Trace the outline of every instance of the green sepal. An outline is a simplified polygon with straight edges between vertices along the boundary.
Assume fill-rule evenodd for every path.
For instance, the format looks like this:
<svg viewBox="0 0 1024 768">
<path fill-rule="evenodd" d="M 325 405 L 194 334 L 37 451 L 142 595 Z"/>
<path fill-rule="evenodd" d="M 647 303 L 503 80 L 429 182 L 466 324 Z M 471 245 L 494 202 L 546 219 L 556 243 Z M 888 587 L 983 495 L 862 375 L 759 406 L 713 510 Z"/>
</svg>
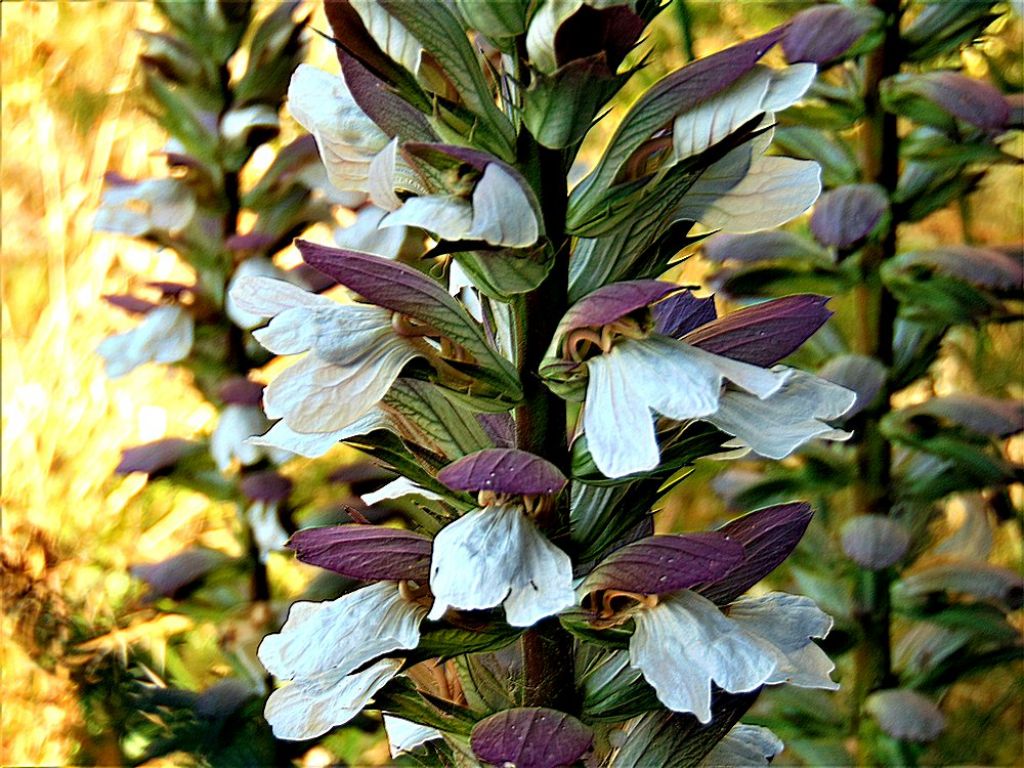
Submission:
<svg viewBox="0 0 1024 768">
<path fill-rule="evenodd" d="M 375 706 L 382 711 L 409 721 L 467 737 L 478 719 L 471 710 L 440 698 L 420 691 L 404 675 L 393 679 L 374 696 Z"/>
<path fill-rule="evenodd" d="M 455 0 L 456 7 L 470 29 L 476 30 L 498 44 L 505 38 L 513 37 L 526 31 L 529 0 Z"/>
<path fill-rule="evenodd" d="M 428 629 L 421 634 L 420 643 L 414 651 L 410 652 L 409 659 L 414 661 L 437 658 L 443 661 L 467 654 L 491 652 L 504 648 L 517 640 L 525 630 L 513 628 L 499 622 L 486 626 L 479 630 L 470 630 L 445 626 L 435 629 Z"/>
<path fill-rule="evenodd" d="M 493 447 L 492 443 L 471 413 L 455 406 L 444 390 L 429 383 L 412 379 L 399 378 L 386 395 L 386 405 L 394 420 L 402 420 L 406 425 L 400 430 L 405 434 L 415 436 L 415 442 L 427 450 L 453 461 L 473 452 Z"/>
<path fill-rule="evenodd" d="M 663 708 L 654 690 L 644 679 L 640 671 L 630 666 L 627 651 L 608 651 L 585 645 L 581 649 L 577 662 L 577 675 L 583 695 L 582 715 L 589 722 L 619 722 Z"/>
<path fill-rule="evenodd" d="M 461 252 L 454 255 L 455 259 L 482 293 L 492 299 L 507 302 L 515 295 L 526 293 L 537 288 L 549 274 L 554 264 L 546 245 L 531 249 L 505 249 L 490 251 Z"/>
</svg>

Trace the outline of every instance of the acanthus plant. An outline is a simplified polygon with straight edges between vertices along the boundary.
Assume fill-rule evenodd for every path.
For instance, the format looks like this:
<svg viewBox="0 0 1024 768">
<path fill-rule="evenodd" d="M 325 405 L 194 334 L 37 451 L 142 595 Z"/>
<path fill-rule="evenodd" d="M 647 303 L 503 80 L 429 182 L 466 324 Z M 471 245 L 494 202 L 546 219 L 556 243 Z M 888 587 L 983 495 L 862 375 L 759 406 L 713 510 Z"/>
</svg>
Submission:
<svg viewBox="0 0 1024 768">
<path fill-rule="evenodd" d="M 229 297 L 244 312 L 270 319 L 254 336 L 274 353 L 303 357 L 267 385 L 263 407 L 278 422 L 254 443 L 315 457 L 343 440 L 402 476 L 367 500 L 411 498 L 406 529 L 356 523 L 299 530 L 289 542 L 301 560 L 368 584 L 329 602 L 296 602 L 281 630 L 262 641 L 259 658 L 282 683 L 268 699 L 265 715 L 280 739 L 314 739 L 369 708 L 383 711 L 393 750 L 452 765 L 683 765 L 764 763 L 783 747 L 769 731 L 737 723 L 764 686 L 785 683 L 833 690 L 832 664 L 815 642 L 828 633 L 832 621 L 806 598 L 779 593 L 743 596 L 793 550 L 812 516 L 808 504 L 792 502 L 751 512 L 715 531 L 656 536 L 651 508 L 697 458 L 760 452 L 779 459 L 813 438 L 846 439 L 831 423 L 854 404 L 852 391 L 778 364 L 817 331 L 830 314 L 822 297 L 797 294 L 718 318 L 714 302 L 662 277 L 700 231 L 751 232 L 779 225 L 808 209 L 820 191 L 818 164 L 768 154 L 776 112 L 798 102 L 815 77 L 811 63 L 773 69 L 760 60 L 788 34 L 785 27 L 695 62 L 660 79 L 627 110 L 599 161 L 569 193 L 567 180 L 583 138 L 631 73 L 642 33 L 658 10 L 654 3 L 327 2 L 341 76 L 300 68 L 291 79 L 290 109 L 314 136 L 331 182 L 339 191 L 365 193 L 381 210 L 377 231 L 408 225 L 429 233 L 428 247 L 398 257 L 298 240 L 304 262 L 348 290 L 325 296 L 261 274 L 238 279 Z"/>
<path fill-rule="evenodd" d="M 1020 55 L 995 56 L 990 45 L 1011 21 L 996 2 L 823 4 L 794 16 L 782 48 L 789 62 L 814 62 L 821 70 L 804 104 L 781 116 L 777 142 L 791 153 L 821 161 L 826 191 L 816 203 L 807 230 L 711 237 L 704 245 L 705 256 L 721 265 L 715 281 L 728 296 L 762 300 L 807 285 L 835 296 L 836 321 L 801 353 L 823 376 L 857 391 L 857 402 L 840 424 L 855 434 L 841 451 L 808 449 L 788 467 L 746 467 L 720 477 L 720 488 L 741 507 L 799 495 L 814 498 L 824 524 L 811 532 L 814 550 L 790 562 L 798 582 L 834 615 L 847 652 L 838 657 L 844 693 L 829 701 L 789 699 L 758 714 L 781 729 L 813 733 L 797 751 L 809 763 L 899 764 L 1000 761 L 1003 744 L 972 739 L 979 712 L 957 706 L 957 692 L 983 685 L 1002 690 L 1002 675 L 1021 659 L 1019 616 L 1024 584 L 1012 560 L 1019 560 L 1021 466 L 1010 443 L 1024 428 L 1019 371 L 1019 333 L 1024 285 L 1020 243 L 982 244 L 976 237 L 982 217 L 991 214 L 972 197 L 998 165 L 1019 165 L 1021 83 L 1009 81 Z M 964 243 L 938 242 L 921 224 L 954 204 L 959 207 Z M 991 81 L 969 75 L 969 62 L 985 59 Z M 949 370 L 976 366 L 989 374 L 950 376 Z"/>
</svg>

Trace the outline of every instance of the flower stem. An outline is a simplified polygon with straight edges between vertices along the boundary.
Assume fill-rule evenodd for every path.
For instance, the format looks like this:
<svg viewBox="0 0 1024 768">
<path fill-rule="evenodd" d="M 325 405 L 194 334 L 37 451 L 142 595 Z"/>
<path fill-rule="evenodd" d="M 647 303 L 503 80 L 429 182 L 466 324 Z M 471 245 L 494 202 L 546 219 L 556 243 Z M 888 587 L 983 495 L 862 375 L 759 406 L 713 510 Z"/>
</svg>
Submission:
<svg viewBox="0 0 1024 768">
<path fill-rule="evenodd" d="M 852 728 L 859 746 L 858 764 L 875 764 L 868 733 L 862 720 L 864 702 L 871 691 L 892 685 L 890 572 L 862 569 L 858 575 L 855 616 L 860 628 L 860 643 L 855 656 L 855 679 L 852 699 Z M 899 139 L 896 116 L 883 110 L 879 100 L 880 86 L 884 79 L 898 73 L 901 65 L 898 0 L 873 0 L 873 4 L 887 16 L 884 43 L 866 58 L 864 72 L 865 115 L 861 140 L 862 166 L 865 180 L 881 185 L 892 200 L 899 180 Z M 898 303 L 882 282 L 880 271 L 883 264 L 897 254 L 898 207 L 893 206 L 891 223 L 880 240 L 867 246 L 862 253 L 862 283 L 855 292 L 859 308 L 856 344 L 859 353 L 873 357 L 890 369 L 894 360 L 894 340 Z M 857 449 L 858 481 L 854 488 L 856 513 L 889 516 L 894 504 L 891 489 L 892 449 L 880 428 L 880 423 L 891 407 L 892 383 L 887 381 L 874 407 L 865 413 Z"/>
<path fill-rule="evenodd" d="M 571 471 L 566 430 L 566 410 L 564 401 L 545 386 L 538 374 L 538 369 L 560 319 L 567 309 L 569 239 L 565 233 L 567 189 L 562 152 L 540 147 L 524 129 L 519 136 L 518 157 L 520 166 L 538 193 L 554 265 L 545 280 L 513 305 L 517 335 L 517 361 L 524 392 L 523 401 L 515 410 L 517 448 L 539 455 L 555 464 L 568 476 Z M 578 710 L 575 693 L 573 637 L 553 618 L 548 618 L 527 631 L 522 638 L 523 666 L 523 705 L 528 706 L 546 706 L 570 712 Z M 538 521 L 548 536 L 556 543 L 568 534 L 568 494 L 564 494 L 548 518 Z"/>
</svg>

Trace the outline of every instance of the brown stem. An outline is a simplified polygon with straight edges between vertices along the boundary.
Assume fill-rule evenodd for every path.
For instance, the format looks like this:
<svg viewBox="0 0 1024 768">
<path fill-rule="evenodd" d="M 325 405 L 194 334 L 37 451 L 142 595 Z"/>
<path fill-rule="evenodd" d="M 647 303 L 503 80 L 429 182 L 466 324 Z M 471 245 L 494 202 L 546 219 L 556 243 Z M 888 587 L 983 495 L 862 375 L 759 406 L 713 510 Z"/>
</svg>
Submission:
<svg viewBox="0 0 1024 768">
<path fill-rule="evenodd" d="M 884 43 L 867 57 L 864 69 L 864 89 L 865 117 L 862 125 L 861 156 L 864 180 L 882 185 L 892 200 L 899 178 L 899 139 L 896 116 L 883 110 L 879 98 L 881 81 L 900 72 L 899 0 L 873 0 L 873 4 L 887 16 Z M 860 643 L 855 655 L 855 678 L 852 701 L 852 729 L 859 736 L 860 764 L 874 763 L 863 731 L 861 717 L 864 701 L 871 692 L 892 684 L 891 653 L 891 612 L 890 597 L 891 575 L 886 571 L 861 570 L 855 615 L 860 629 Z M 881 280 L 880 268 L 897 253 L 898 215 L 894 206 L 891 223 L 880 240 L 866 247 L 862 254 L 862 283 L 855 292 L 858 308 L 856 347 L 859 353 L 874 357 L 890 369 L 894 359 L 894 335 L 898 304 Z M 881 419 L 890 411 L 891 384 L 887 381 L 875 407 L 865 413 L 857 447 L 858 481 L 854 487 L 857 514 L 890 515 L 894 502 L 891 492 L 892 449 L 880 428 Z"/>
</svg>

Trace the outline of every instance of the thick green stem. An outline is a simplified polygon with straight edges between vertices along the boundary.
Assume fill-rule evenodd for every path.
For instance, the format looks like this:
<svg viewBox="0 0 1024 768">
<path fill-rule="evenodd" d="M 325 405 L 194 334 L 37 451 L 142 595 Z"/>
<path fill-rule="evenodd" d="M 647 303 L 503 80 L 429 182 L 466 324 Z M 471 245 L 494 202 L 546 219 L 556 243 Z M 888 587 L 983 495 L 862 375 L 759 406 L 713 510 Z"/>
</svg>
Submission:
<svg viewBox="0 0 1024 768">
<path fill-rule="evenodd" d="M 542 148 L 524 131 L 520 137 L 518 152 L 520 165 L 537 191 L 543 212 L 546 237 L 550 242 L 554 266 L 544 282 L 514 305 L 518 335 L 517 363 L 525 397 L 515 411 L 517 447 L 543 457 L 558 466 L 566 475 L 570 473 L 565 403 L 545 386 L 538 374 L 539 367 L 561 317 L 567 308 L 568 280 L 568 238 L 565 234 L 567 191 L 562 153 Z M 549 618 L 530 629 L 523 635 L 523 703 L 527 706 L 546 706 L 570 712 L 578 711 L 575 692 L 573 637 L 553 618 Z M 568 494 L 563 494 L 557 506 L 547 518 L 538 521 L 548 536 L 557 543 L 568 533 Z"/>
<path fill-rule="evenodd" d="M 886 14 L 886 36 L 883 44 L 865 60 L 864 89 L 865 114 L 861 146 L 864 180 L 880 184 L 892 198 L 899 180 L 899 139 L 896 116 L 883 110 L 879 101 L 880 83 L 898 72 L 901 65 L 898 0 L 873 0 L 873 4 Z M 859 735 L 860 764 L 875 763 L 861 719 L 865 699 L 872 691 L 891 685 L 893 678 L 891 666 L 891 611 L 890 598 L 891 576 L 889 572 L 862 570 L 859 575 L 856 614 L 861 636 L 855 659 L 852 723 L 854 733 Z M 881 281 L 880 269 L 885 262 L 896 255 L 899 220 L 895 209 L 890 225 L 881 239 L 865 248 L 862 254 L 862 283 L 855 292 L 858 305 L 857 352 L 876 358 L 889 369 L 894 361 L 894 337 L 898 303 Z M 887 382 L 875 407 L 865 413 L 857 447 L 858 481 L 854 489 L 857 514 L 890 515 L 894 502 L 891 489 L 892 449 L 880 428 L 880 421 L 890 409 L 891 387 Z"/>
</svg>

